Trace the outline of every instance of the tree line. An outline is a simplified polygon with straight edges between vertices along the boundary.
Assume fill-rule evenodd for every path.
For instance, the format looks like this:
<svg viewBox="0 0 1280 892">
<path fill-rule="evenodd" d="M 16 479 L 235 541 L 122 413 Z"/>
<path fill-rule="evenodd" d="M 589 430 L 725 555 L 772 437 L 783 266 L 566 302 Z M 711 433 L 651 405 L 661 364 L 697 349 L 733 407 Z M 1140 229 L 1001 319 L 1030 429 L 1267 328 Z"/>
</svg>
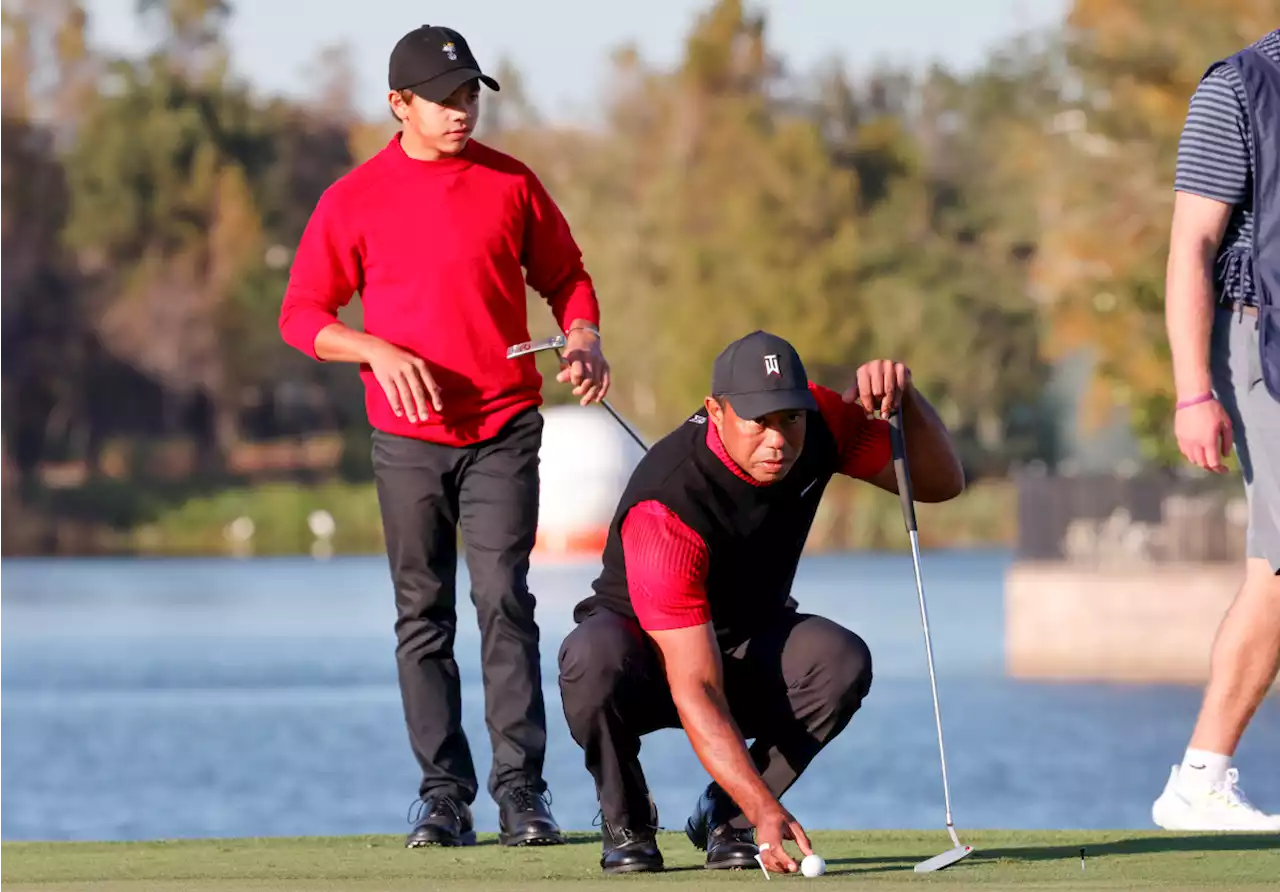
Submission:
<svg viewBox="0 0 1280 892">
<path fill-rule="evenodd" d="M 740 0 L 708 0 L 673 67 L 654 66 L 630 46 L 616 49 L 598 127 L 585 130 L 543 118 L 520 89 L 519 72 L 504 62 L 501 94 L 485 94 L 480 139 L 522 158 L 542 177 L 571 222 L 598 287 L 618 408 L 653 437 L 682 419 L 707 388 L 712 358 L 729 339 L 758 326 L 795 342 L 816 378 L 839 386 L 859 360 L 884 355 L 904 358 L 958 435 L 971 476 L 998 476 L 1027 461 L 1057 462 L 1064 425 L 1092 424 L 1123 413 L 1153 466 L 1176 462 L 1168 430 L 1172 398 L 1162 318 L 1162 279 L 1176 145 L 1187 102 L 1204 67 L 1280 22 L 1277 0 L 1076 0 L 1061 26 L 1012 39 L 972 72 L 879 70 L 854 78 L 840 58 L 813 72 L 795 73 L 770 45 L 768 20 Z M 311 362 L 280 343 L 275 321 L 295 245 L 322 190 L 392 136 L 390 115 L 367 120 L 356 112 L 351 61 L 341 46 L 317 53 L 318 92 L 300 101 L 259 96 L 233 76 L 224 29 L 234 9 L 224 0 L 138 0 L 155 45 L 140 57 L 121 57 L 89 44 L 85 9 L 78 0 L 21 0 L 3 12 L 3 447 L 6 509 L 37 503 L 42 467 L 76 465 L 89 482 L 106 475 L 138 482 L 156 471 L 146 444 L 187 443 L 195 475 L 224 480 L 238 447 L 328 434 L 346 439 L 350 474 L 360 476 L 365 426 L 362 392 L 352 368 Z M 1083 417 L 1064 416 L 1050 385 L 1056 363 L 1082 354 L 1094 370 Z M 550 332 L 550 314 L 530 295 L 533 333 Z M 569 395 L 551 382 L 550 403 Z M 343 315 L 358 325 L 358 300 Z"/>
</svg>

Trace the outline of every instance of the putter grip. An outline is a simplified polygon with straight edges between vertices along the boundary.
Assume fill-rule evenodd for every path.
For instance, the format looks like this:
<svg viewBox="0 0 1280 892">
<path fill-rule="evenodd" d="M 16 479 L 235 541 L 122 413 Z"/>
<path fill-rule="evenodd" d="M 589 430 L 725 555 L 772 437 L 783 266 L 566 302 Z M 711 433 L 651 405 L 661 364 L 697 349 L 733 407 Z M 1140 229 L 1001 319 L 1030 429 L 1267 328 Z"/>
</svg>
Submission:
<svg viewBox="0 0 1280 892">
<path fill-rule="evenodd" d="M 902 427 L 901 409 L 895 409 L 888 419 L 890 427 L 891 450 L 901 504 L 904 522 L 908 531 L 913 532 L 917 530 L 917 525 L 914 507 L 914 501 Z"/>
</svg>

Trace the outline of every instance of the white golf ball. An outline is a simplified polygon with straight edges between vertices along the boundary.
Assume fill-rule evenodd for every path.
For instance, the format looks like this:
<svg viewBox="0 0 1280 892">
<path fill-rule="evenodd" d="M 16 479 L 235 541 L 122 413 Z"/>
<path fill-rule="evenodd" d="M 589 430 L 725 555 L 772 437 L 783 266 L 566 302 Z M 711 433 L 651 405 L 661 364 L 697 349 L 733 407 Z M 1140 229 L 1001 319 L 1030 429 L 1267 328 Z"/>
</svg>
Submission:
<svg viewBox="0 0 1280 892">
<path fill-rule="evenodd" d="M 816 877 L 825 874 L 825 863 L 823 859 L 815 853 L 804 857 L 800 865 L 802 874 L 806 877 Z"/>
</svg>

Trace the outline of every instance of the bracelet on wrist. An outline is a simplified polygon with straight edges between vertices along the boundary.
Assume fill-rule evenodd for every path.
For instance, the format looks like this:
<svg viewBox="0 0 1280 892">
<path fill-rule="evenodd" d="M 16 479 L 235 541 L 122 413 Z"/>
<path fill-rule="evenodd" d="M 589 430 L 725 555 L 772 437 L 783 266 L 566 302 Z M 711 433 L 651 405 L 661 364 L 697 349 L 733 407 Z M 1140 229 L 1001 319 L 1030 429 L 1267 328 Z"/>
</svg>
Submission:
<svg viewBox="0 0 1280 892">
<path fill-rule="evenodd" d="M 570 334 L 575 331 L 586 331 L 594 335 L 599 339 L 601 336 L 600 331 L 598 327 L 589 323 L 583 323 L 583 324 L 572 326 L 566 330 L 566 334 Z"/>
<path fill-rule="evenodd" d="M 1213 400 L 1215 397 L 1212 391 L 1187 399 L 1176 402 L 1175 409 L 1180 410 Z"/>
</svg>

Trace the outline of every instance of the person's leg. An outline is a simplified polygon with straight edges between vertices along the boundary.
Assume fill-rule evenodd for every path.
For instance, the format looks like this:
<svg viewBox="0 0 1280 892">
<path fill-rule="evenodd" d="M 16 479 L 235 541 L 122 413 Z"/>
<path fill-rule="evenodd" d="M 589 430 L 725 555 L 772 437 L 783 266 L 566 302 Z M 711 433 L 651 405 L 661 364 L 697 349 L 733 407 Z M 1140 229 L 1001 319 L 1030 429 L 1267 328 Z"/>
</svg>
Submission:
<svg viewBox="0 0 1280 892">
<path fill-rule="evenodd" d="M 601 609 L 585 617 L 564 639 L 558 657 L 562 705 L 571 735 L 583 751 L 585 764 L 595 783 L 603 827 L 603 868 L 608 872 L 661 869 L 664 862 L 655 842 L 657 815 L 639 760 L 642 735 L 661 728 L 680 727 L 679 719 L 657 653 L 636 621 Z"/>
<path fill-rule="evenodd" d="M 726 695 L 734 716 L 745 736 L 754 739 L 749 751 L 769 790 L 780 800 L 821 750 L 845 728 L 871 689 L 872 663 L 869 648 L 858 635 L 823 617 L 795 613 L 783 622 L 725 656 Z M 750 823 L 737 805 L 713 782 L 704 793 L 686 830 L 694 844 L 708 850 L 708 866 L 730 866 L 748 861 L 754 854 Z"/>
<path fill-rule="evenodd" d="M 1270 818 L 1253 808 L 1238 790 L 1231 760 L 1246 728 L 1276 678 L 1280 662 L 1280 500 L 1280 404 L 1271 398 L 1261 381 L 1255 316 L 1220 310 L 1216 320 L 1212 348 L 1215 391 L 1231 419 L 1248 503 L 1248 523 L 1245 579 L 1217 630 L 1210 656 L 1210 677 L 1183 761 L 1173 769 L 1165 791 L 1153 808 L 1153 820 L 1168 829 L 1280 829 L 1280 819 Z"/>
<path fill-rule="evenodd" d="M 540 637 L 535 618 L 535 599 L 528 586 L 530 555 L 535 543 L 539 508 L 539 456 L 543 419 L 535 408 L 513 418 L 494 439 L 469 449 L 460 477 L 460 525 L 479 628 L 486 720 L 494 753 L 487 788 L 499 806 L 499 832 L 503 845 L 558 844 L 564 840 L 548 808 L 543 771 L 546 743 L 546 718 L 540 666 Z"/>
<path fill-rule="evenodd" d="M 471 754 L 462 728 L 459 671 L 453 652 L 456 626 L 455 593 L 457 503 L 456 464 L 462 453 L 438 445 L 374 431 L 372 453 L 374 473 L 396 602 L 396 657 L 404 714 L 411 746 L 423 773 L 419 794 L 423 803 L 407 845 L 457 844 L 474 840 L 469 807 L 478 790 Z"/>
</svg>

